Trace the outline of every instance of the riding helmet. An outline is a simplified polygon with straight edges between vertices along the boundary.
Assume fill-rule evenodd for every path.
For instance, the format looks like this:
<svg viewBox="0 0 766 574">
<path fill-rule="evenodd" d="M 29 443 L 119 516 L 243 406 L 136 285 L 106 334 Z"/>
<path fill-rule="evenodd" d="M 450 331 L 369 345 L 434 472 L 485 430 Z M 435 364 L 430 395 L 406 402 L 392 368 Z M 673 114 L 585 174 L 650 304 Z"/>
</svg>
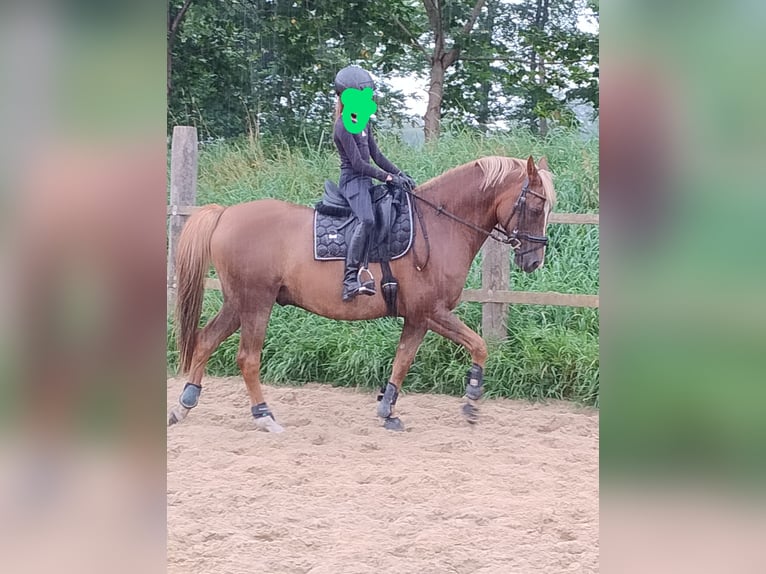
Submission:
<svg viewBox="0 0 766 574">
<path fill-rule="evenodd" d="M 359 66 L 351 65 L 340 70 L 337 74 L 334 81 L 336 94 L 341 94 L 345 89 L 352 88 L 361 90 L 367 87 L 374 89 L 374 82 L 370 74 L 365 70 Z"/>
</svg>

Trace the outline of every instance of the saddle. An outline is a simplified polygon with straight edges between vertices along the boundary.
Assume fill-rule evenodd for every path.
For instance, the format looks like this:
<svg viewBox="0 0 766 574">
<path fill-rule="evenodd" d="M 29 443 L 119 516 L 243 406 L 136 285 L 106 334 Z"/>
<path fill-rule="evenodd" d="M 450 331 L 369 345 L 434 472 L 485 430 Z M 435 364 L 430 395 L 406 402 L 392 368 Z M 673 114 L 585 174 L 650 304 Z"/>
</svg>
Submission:
<svg viewBox="0 0 766 574">
<path fill-rule="evenodd" d="M 383 184 L 371 187 L 372 200 L 375 223 L 371 236 L 370 249 L 368 255 L 369 262 L 382 262 L 399 258 L 406 254 L 412 244 L 414 230 L 410 199 L 402 190 L 393 186 Z M 315 205 L 314 232 L 314 260 L 336 260 L 345 259 L 347 242 L 356 227 L 358 222 L 336 184 L 327 179 L 322 200 Z"/>
</svg>

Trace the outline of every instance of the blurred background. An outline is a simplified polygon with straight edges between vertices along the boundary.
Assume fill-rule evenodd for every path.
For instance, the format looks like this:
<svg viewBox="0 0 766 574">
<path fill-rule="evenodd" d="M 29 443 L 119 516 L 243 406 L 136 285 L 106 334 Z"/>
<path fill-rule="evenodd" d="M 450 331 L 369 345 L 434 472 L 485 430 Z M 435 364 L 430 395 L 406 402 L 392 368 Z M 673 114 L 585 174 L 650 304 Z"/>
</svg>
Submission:
<svg viewBox="0 0 766 574">
<path fill-rule="evenodd" d="M 0 156 L 2 179 L 0 342 L 0 552 L 3 572 L 164 572 L 165 540 L 164 270 L 165 218 L 165 7 L 152 2 L 33 2 L 4 2 L 0 7 Z"/>
<path fill-rule="evenodd" d="M 766 569 L 766 558 L 758 545 L 766 533 L 763 490 L 766 466 L 766 382 L 763 351 L 766 338 L 763 238 L 765 147 L 762 111 L 766 74 L 762 56 L 766 50 L 766 10 L 761 2 L 677 2 L 660 4 L 648 2 L 605 2 L 601 4 L 603 81 L 601 95 L 602 304 L 601 489 L 602 568 L 606 572 L 754 572 Z"/>
</svg>

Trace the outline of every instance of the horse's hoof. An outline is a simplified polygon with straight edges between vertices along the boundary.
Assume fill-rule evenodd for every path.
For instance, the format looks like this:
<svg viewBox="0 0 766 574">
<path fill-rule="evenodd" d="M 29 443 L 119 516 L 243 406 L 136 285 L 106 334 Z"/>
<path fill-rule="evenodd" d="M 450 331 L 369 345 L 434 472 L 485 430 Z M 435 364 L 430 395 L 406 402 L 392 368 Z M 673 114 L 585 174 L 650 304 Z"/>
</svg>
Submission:
<svg viewBox="0 0 766 574">
<path fill-rule="evenodd" d="M 188 414 L 191 410 L 179 404 L 176 404 L 171 410 L 168 416 L 168 427 L 181 422 Z"/>
<path fill-rule="evenodd" d="M 462 406 L 462 413 L 464 417 L 469 424 L 474 424 L 478 422 L 478 409 L 474 406 L 467 403 Z"/>
<path fill-rule="evenodd" d="M 384 428 L 388 430 L 400 432 L 404 431 L 405 428 L 399 417 L 387 417 L 384 422 Z"/>
<path fill-rule="evenodd" d="M 255 424 L 258 430 L 273 433 L 280 433 L 284 432 L 284 428 L 280 425 L 270 416 L 265 416 L 255 419 Z"/>
</svg>

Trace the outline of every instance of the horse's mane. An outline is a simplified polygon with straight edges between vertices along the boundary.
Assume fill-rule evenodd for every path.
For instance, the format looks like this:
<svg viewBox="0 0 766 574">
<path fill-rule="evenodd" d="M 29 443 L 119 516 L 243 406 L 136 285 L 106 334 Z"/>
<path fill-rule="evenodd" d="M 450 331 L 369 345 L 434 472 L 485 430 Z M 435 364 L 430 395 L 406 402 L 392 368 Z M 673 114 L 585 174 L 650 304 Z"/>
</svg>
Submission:
<svg viewBox="0 0 766 574">
<path fill-rule="evenodd" d="M 538 169 L 538 172 L 542 180 L 544 192 L 546 196 L 546 200 L 550 208 L 555 205 L 556 201 L 556 194 L 552 179 L 552 175 L 550 171 L 543 169 Z"/>
<path fill-rule="evenodd" d="M 480 184 L 480 188 L 483 192 L 493 187 L 504 184 L 512 178 L 519 180 L 526 177 L 526 161 L 515 158 L 500 156 L 488 156 L 453 168 L 441 175 L 428 181 L 422 185 L 430 187 L 441 179 L 463 181 L 471 176 L 471 167 L 479 167 L 483 175 Z M 555 204 L 556 198 L 550 172 L 546 170 L 538 170 L 542 180 L 547 200 L 551 206 Z"/>
<path fill-rule="evenodd" d="M 500 156 L 490 156 L 479 159 L 475 162 L 480 168 L 484 176 L 481 186 L 482 191 L 503 184 L 512 177 L 518 180 L 523 178 L 526 174 L 526 164 L 519 159 Z"/>
</svg>

